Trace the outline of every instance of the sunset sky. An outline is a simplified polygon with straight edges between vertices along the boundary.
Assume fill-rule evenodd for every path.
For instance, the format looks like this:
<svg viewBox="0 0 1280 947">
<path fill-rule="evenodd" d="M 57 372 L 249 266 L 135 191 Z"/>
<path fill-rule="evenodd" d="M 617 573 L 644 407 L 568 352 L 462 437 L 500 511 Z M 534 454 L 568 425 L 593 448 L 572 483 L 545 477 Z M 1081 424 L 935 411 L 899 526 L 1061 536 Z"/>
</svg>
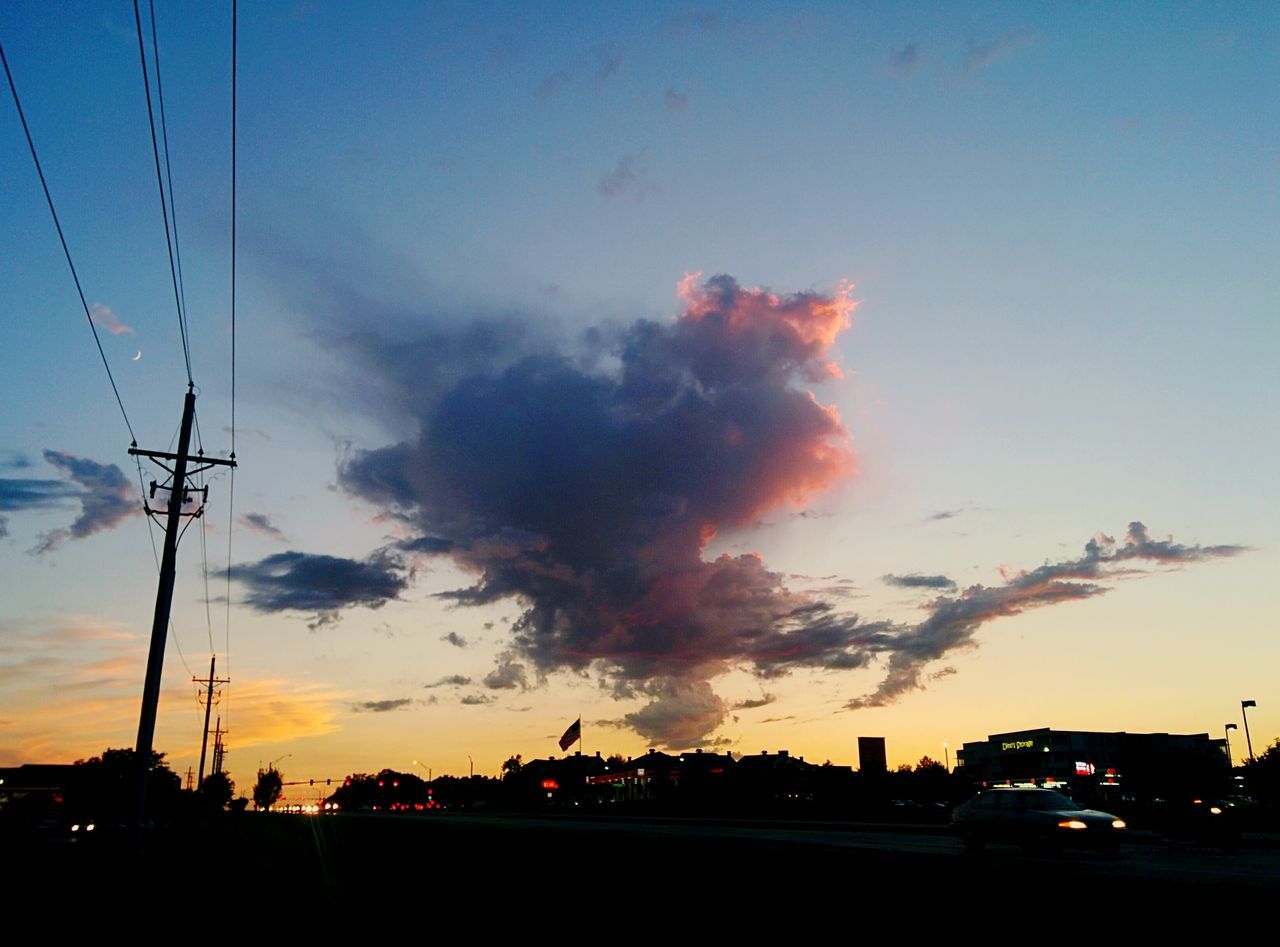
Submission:
<svg viewBox="0 0 1280 947">
<path fill-rule="evenodd" d="M 581 714 L 585 750 L 634 754 L 650 747 L 776 750 L 855 766 L 858 735 L 885 735 L 893 765 L 1006 730 L 1040 728 L 1223 733 L 1247 697 L 1255 752 L 1280 734 L 1278 619 L 1280 348 L 1280 11 L 1272 4 L 977 5 L 373 4 L 244 2 L 239 9 L 239 208 L 234 523 L 227 473 L 211 477 L 208 513 L 183 539 L 156 743 L 180 772 L 198 761 L 201 715 L 192 681 L 218 652 L 231 775 L 246 794 L 259 764 L 282 757 L 286 778 L 333 777 L 385 767 L 494 774 L 505 757 L 559 754 L 555 738 Z M 0 104 L 0 399 L 0 764 L 71 761 L 134 742 L 157 574 L 128 435 L 86 323 L 12 102 Z M 140 447 L 170 449 L 186 384 L 131 3 L 14 2 L 0 10 L 0 37 L 109 363 Z M 201 441 L 209 454 L 230 451 L 230 5 L 161 3 L 155 11 Z"/>
</svg>

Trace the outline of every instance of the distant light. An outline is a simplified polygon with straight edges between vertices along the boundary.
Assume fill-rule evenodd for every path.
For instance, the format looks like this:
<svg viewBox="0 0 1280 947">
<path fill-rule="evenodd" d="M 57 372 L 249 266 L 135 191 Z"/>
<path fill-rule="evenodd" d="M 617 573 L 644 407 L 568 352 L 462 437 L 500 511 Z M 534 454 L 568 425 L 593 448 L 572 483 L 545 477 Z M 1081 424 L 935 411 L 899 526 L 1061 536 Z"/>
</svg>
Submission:
<svg viewBox="0 0 1280 947">
<path fill-rule="evenodd" d="M 96 827 L 94 823 L 90 823 L 86 825 L 85 830 L 86 832 L 90 832 L 94 831 Z"/>
<path fill-rule="evenodd" d="M 1058 825 L 1061 828 L 1065 828 L 1075 830 L 1083 830 L 1087 828 L 1087 824 L 1082 821 L 1073 819 L 1059 822 Z"/>
<path fill-rule="evenodd" d="M 78 832 L 81 827 L 79 824 L 73 824 L 71 827 L 71 832 Z"/>
<path fill-rule="evenodd" d="M 1127 823 L 1121 819 L 1116 819 L 1111 822 L 1113 828 L 1118 829 L 1123 829 L 1127 827 Z"/>
<path fill-rule="evenodd" d="M 1220 807 L 1214 806 L 1209 809 L 1211 814 L 1217 815 L 1222 814 L 1222 810 Z"/>
</svg>

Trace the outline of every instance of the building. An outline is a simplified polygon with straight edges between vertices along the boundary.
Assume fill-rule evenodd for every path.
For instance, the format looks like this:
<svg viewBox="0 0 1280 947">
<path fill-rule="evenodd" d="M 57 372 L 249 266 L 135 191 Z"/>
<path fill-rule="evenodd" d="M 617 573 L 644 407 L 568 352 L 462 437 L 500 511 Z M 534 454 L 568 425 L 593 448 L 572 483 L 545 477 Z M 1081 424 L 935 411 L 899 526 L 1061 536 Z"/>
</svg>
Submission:
<svg viewBox="0 0 1280 947">
<path fill-rule="evenodd" d="M 1224 739 L 1211 739 L 1207 733 L 1189 734 L 1071 731 L 1042 728 L 989 735 L 986 741 L 966 742 L 957 755 L 958 771 L 977 786 L 1004 785 L 1032 785 L 1066 789 L 1078 798 L 1121 799 L 1131 800 L 1176 799 L 1186 796 L 1215 796 L 1227 792 L 1230 776 Z"/>
<path fill-rule="evenodd" d="M 859 769 L 860 773 L 870 776 L 884 775 L 887 771 L 887 765 L 886 742 L 884 737 L 858 737 Z"/>
</svg>

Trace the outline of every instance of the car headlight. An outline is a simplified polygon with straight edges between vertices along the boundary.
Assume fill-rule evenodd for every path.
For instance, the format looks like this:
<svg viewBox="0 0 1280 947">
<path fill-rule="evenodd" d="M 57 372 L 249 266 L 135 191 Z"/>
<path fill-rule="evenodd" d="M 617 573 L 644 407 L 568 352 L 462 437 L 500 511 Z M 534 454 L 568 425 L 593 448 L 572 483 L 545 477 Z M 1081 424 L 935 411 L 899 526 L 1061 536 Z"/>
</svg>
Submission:
<svg viewBox="0 0 1280 947">
<path fill-rule="evenodd" d="M 1222 810 L 1223 811 L 1220 807 L 1214 806 L 1209 809 L 1211 814 L 1218 815 L 1222 814 Z"/>
<path fill-rule="evenodd" d="M 1114 819 L 1111 824 L 1113 828 L 1118 829 L 1123 829 L 1127 827 L 1127 823 L 1121 819 Z"/>
<path fill-rule="evenodd" d="M 1074 819 L 1066 820 L 1058 822 L 1058 827 L 1073 830 L 1082 830 L 1087 828 L 1087 824 L 1082 821 Z"/>
</svg>

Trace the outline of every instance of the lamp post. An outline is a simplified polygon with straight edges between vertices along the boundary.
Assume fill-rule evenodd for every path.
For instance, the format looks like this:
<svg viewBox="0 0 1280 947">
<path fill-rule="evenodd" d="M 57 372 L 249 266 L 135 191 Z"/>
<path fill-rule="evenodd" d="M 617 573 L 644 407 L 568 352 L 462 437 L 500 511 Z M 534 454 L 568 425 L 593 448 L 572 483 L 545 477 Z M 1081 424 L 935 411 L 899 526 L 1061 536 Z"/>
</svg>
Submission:
<svg viewBox="0 0 1280 947">
<path fill-rule="evenodd" d="M 946 763 L 945 767 L 947 772 L 950 773 L 949 755 L 949 743 L 944 742 L 944 756 Z"/>
<path fill-rule="evenodd" d="M 413 762 L 416 765 L 420 766 L 428 771 L 428 781 L 429 783 L 433 782 L 433 775 L 431 767 L 428 766 L 420 761 L 421 760 L 414 759 Z"/>
<path fill-rule="evenodd" d="M 1237 724 L 1232 723 L 1225 724 L 1224 735 L 1226 742 L 1226 747 L 1229 770 L 1233 769 L 1233 765 L 1230 744 L 1229 732 L 1232 730 L 1238 730 Z"/>
<path fill-rule="evenodd" d="M 1248 752 L 1250 761 L 1254 761 L 1254 757 L 1251 744 L 1251 740 L 1247 720 L 1247 715 L 1246 710 L 1250 707 L 1256 707 L 1256 700 L 1241 700 L 1242 716 L 1245 729 Z"/>
<path fill-rule="evenodd" d="M 468 754 L 469 766 L 469 774 L 470 778 L 474 779 L 474 762 L 470 754 Z"/>
</svg>

